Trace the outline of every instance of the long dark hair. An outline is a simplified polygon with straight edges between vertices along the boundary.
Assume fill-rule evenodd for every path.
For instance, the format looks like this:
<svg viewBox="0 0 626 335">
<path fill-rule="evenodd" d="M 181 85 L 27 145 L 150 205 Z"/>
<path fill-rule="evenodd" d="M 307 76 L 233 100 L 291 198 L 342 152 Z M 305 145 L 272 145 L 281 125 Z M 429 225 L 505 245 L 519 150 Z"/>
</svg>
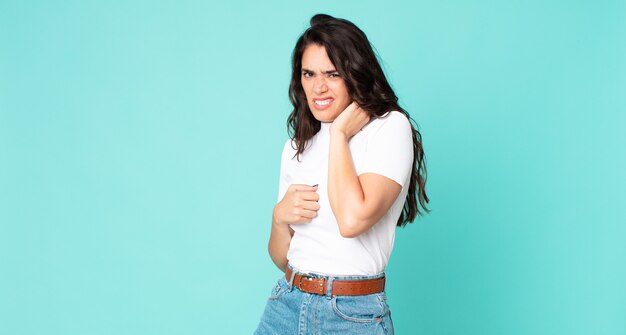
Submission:
<svg viewBox="0 0 626 335">
<path fill-rule="evenodd" d="M 317 14 L 310 19 L 310 26 L 297 41 L 292 57 L 292 76 L 289 88 L 289 97 L 294 107 L 287 121 L 290 136 L 295 144 L 296 156 L 300 156 L 305 149 L 307 142 L 320 130 L 321 124 L 313 115 L 308 106 L 306 96 L 301 83 L 302 59 L 305 48 L 312 44 L 324 46 L 330 59 L 343 79 L 351 97 L 362 108 L 369 113 L 371 118 L 380 117 L 390 111 L 397 111 L 402 113 L 411 121 L 414 157 L 409 187 L 405 203 L 397 225 L 404 226 L 429 210 L 425 205 L 430 201 L 425 191 L 425 186 L 427 175 L 420 133 L 413 124 L 414 122 L 406 111 L 398 105 L 398 99 L 389 84 L 367 37 L 358 27 L 348 20 L 335 18 L 324 14 Z"/>
</svg>

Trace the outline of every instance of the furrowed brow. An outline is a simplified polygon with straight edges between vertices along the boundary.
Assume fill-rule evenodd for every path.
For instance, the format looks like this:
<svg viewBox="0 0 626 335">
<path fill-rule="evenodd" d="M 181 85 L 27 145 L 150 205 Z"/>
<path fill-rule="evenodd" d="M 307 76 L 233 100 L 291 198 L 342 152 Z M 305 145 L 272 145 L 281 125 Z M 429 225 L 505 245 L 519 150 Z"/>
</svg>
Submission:
<svg viewBox="0 0 626 335">
<path fill-rule="evenodd" d="M 322 74 L 329 74 L 335 73 L 339 72 L 335 69 L 331 69 L 331 70 L 322 71 Z M 315 73 L 315 71 L 306 68 L 302 68 L 302 72 L 306 72 Z"/>
</svg>

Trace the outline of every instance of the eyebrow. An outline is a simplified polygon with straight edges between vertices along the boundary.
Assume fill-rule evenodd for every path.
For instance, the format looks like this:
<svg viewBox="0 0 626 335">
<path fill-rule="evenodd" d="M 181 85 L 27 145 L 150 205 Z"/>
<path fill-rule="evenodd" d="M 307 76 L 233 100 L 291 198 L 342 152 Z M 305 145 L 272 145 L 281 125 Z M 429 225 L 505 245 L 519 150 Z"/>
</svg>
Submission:
<svg viewBox="0 0 626 335">
<path fill-rule="evenodd" d="M 339 72 L 335 69 L 331 70 L 322 71 L 323 74 L 329 74 Z M 311 72 L 313 73 L 316 72 L 305 68 L 302 68 L 302 71 L 305 72 Z"/>
</svg>

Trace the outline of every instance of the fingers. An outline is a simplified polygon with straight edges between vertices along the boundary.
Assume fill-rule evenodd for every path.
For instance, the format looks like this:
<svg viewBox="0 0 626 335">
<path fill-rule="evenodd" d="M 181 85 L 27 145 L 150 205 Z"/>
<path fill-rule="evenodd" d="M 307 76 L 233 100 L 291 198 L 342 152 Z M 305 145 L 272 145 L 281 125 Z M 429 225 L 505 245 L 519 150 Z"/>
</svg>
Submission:
<svg viewBox="0 0 626 335">
<path fill-rule="evenodd" d="M 301 209 L 297 209 L 293 212 L 295 212 L 295 215 L 304 219 L 311 220 L 317 216 L 317 211 L 315 210 Z"/>
<path fill-rule="evenodd" d="M 312 185 L 314 186 L 303 184 L 293 184 L 289 186 L 288 191 L 292 191 L 297 192 L 297 191 L 306 192 L 313 192 L 317 191 L 318 185 Z"/>
<path fill-rule="evenodd" d="M 317 210 L 312 210 L 301 208 L 293 208 L 292 210 L 292 214 L 290 222 L 292 224 L 297 224 L 310 223 L 317 215 Z"/>
<path fill-rule="evenodd" d="M 300 199 L 307 201 L 318 201 L 320 197 L 319 196 L 316 192 L 298 192 L 296 196 Z"/>
<path fill-rule="evenodd" d="M 289 186 L 288 191 L 291 191 L 296 200 L 317 201 L 319 200 L 319 196 L 316 192 L 318 188 L 317 184 L 313 186 L 300 184 L 293 184 Z"/>
<path fill-rule="evenodd" d="M 354 101 L 347 106 L 344 111 L 352 111 L 358 109 L 360 109 L 360 107 L 356 101 Z"/>
<path fill-rule="evenodd" d="M 362 110 L 355 100 L 353 102 L 348 105 L 342 112 L 341 114 L 345 114 L 344 118 L 345 117 L 348 117 L 348 115 L 353 115 L 359 112 L 359 110 Z"/>
<path fill-rule="evenodd" d="M 300 208 L 302 209 L 314 211 L 318 211 L 320 207 L 319 203 L 316 201 L 303 201 L 301 202 L 296 204 L 296 208 Z"/>
<path fill-rule="evenodd" d="M 369 121 L 370 117 L 366 110 L 360 107 L 357 102 L 353 101 L 350 105 L 347 106 L 337 118 L 333 121 L 333 125 L 331 127 L 331 131 L 344 135 L 349 139 L 361 130 L 367 123 Z"/>
<path fill-rule="evenodd" d="M 288 224 L 298 224 L 311 222 L 312 219 L 316 217 L 320 206 L 318 202 L 320 196 L 317 194 L 318 186 L 316 185 L 296 184 L 291 184 L 281 202 L 280 210 L 277 212 L 279 220 Z"/>
<path fill-rule="evenodd" d="M 355 118 L 357 121 L 357 123 L 359 123 L 363 126 L 369 121 L 370 117 L 369 115 L 364 109 L 357 105 L 357 109 L 355 113 Z"/>
</svg>

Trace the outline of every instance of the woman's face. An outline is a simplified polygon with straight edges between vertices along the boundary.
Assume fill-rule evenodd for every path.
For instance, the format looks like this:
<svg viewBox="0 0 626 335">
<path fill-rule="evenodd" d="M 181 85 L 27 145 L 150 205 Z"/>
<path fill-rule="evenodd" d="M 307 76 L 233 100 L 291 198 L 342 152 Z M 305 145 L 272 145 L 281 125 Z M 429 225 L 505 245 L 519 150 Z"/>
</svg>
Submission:
<svg viewBox="0 0 626 335">
<path fill-rule="evenodd" d="M 302 66 L 301 83 L 307 98 L 308 105 L 315 118 L 322 122 L 332 122 L 352 101 L 344 81 L 327 55 L 325 47 L 317 44 L 311 44 L 305 48 L 302 58 Z"/>
</svg>

